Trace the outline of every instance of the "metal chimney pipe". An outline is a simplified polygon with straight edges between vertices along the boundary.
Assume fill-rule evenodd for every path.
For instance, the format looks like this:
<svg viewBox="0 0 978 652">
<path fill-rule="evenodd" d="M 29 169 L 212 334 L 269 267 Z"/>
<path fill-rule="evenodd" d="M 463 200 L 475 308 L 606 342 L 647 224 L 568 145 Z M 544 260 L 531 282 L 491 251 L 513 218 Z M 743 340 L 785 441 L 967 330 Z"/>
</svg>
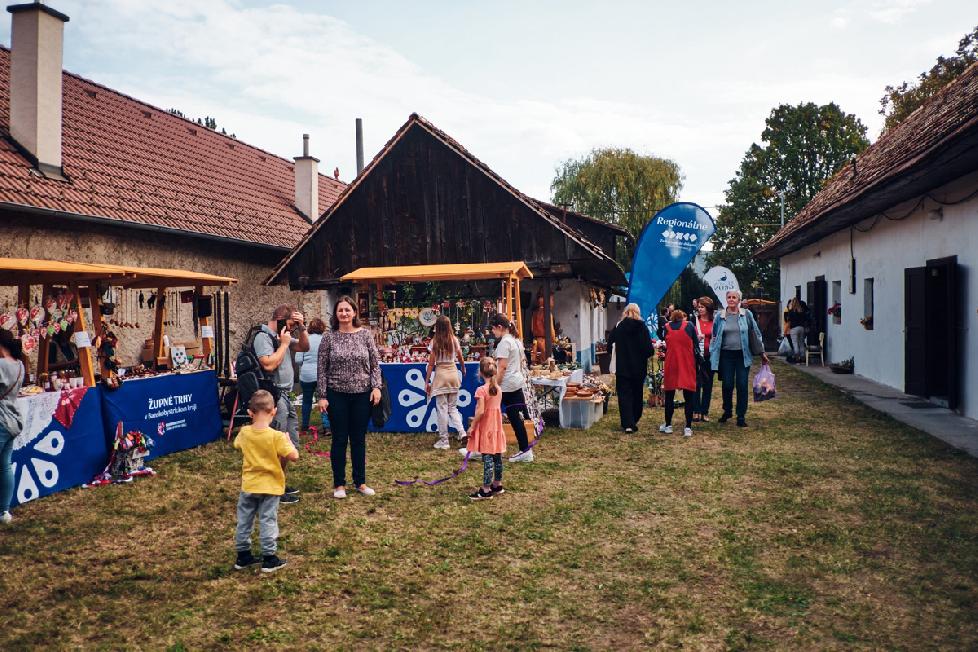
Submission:
<svg viewBox="0 0 978 652">
<path fill-rule="evenodd" d="M 302 157 L 309 157 L 309 134 L 303 134 L 303 152 Z"/>
<path fill-rule="evenodd" d="M 363 135 L 362 122 L 362 118 L 356 118 L 356 156 L 357 176 L 359 176 L 364 167 Z"/>
</svg>

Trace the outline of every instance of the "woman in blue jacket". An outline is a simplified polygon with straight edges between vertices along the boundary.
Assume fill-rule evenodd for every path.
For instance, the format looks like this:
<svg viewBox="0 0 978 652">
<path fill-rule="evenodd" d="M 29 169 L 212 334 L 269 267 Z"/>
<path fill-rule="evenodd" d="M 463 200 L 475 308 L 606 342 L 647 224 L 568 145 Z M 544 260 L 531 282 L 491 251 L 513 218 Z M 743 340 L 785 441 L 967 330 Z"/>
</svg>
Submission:
<svg viewBox="0 0 978 652">
<path fill-rule="evenodd" d="M 752 313 L 741 305 L 741 293 L 736 290 L 731 290 L 726 293 L 726 308 L 715 315 L 710 350 L 711 368 L 719 372 L 722 385 L 722 396 L 723 414 L 718 422 L 724 423 L 733 416 L 733 392 L 736 387 L 737 398 L 736 407 L 737 426 L 746 427 L 746 415 L 748 404 L 748 379 L 752 358 L 750 346 L 750 334 L 752 330 L 756 341 L 762 341 L 760 330 Z M 762 352 L 761 357 L 764 364 L 770 363 L 766 354 Z"/>
</svg>

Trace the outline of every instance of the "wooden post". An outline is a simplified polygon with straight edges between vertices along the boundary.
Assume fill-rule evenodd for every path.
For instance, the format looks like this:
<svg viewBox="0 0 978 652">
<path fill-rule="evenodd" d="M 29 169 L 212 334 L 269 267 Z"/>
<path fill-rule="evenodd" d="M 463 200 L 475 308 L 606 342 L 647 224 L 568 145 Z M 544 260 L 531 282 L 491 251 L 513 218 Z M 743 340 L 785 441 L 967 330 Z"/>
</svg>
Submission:
<svg viewBox="0 0 978 652">
<path fill-rule="evenodd" d="M 550 277 L 544 278 L 544 319 L 545 341 L 546 350 L 545 351 L 545 358 L 548 359 L 551 357 L 553 348 L 553 339 L 551 301 L 552 294 L 551 292 Z"/>
<path fill-rule="evenodd" d="M 515 281 L 516 309 L 516 319 L 518 334 L 518 336 L 521 342 L 523 341 L 523 322 L 524 322 L 522 310 L 520 293 L 521 287 L 520 279 L 517 277 Z"/>
<path fill-rule="evenodd" d="M 210 328 L 213 336 L 213 329 L 211 326 L 211 317 L 204 317 L 198 316 L 199 323 L 201 330 L 201 348 L 202 354 L 206 363 L 213 350 L 214 338 L 204 336 L 205 330 Z M 200 286 L 195 287 L 193 310 L 196 315 L 197 312 L 199 299 L 204 296 L 204 288 Z"/>
<path fill-rule="evenodd" d="M 512 312 L 511 279 L 507 278 L 504 283 L 505 293 L 505 305 L 506 315 L 508 319 L 512 320 Z"/>
<path fill-rule="evenodd" d="M 157 289 L 155 308 L 155 314 L 153 340 L 153 356 L 154 366 L 158 366 L 164 354 L 164 347 L 163 338 L 164 334 L 165 304 L 166 288 L 161 287 Z"/>
<path fill-rule="evenodd" d="M 91 347 L 77 346 L 81 374 L 86 387 L 92 387 L 95 385 L 95 369 Z M 76 334 L 81 333 L 85 333 L 84 337 L 87 337 L 87 326 L 85 314 L 82 306 L 79 286 L 75 283 L 69 284 L 69 291 L 74 295 L 72 300 L 78 315 L 75 324 L 74 330 Z M 76 347 L 78 341 L 76 335 Z M 95 309 L 93 303 L 93 313 Z"/>
<path fill-rule="evenodd" d="M 88 288 L 88 292 L 92 315 L 92 325 L 97 341 L 104 337 L 105 331 L 102 318 L 100 297 L 96 283 L 92 282 Z M 106 360 L 100 358 L 96 349 L 95 354 L 96 358 L 99 362 L 99 370 L 104 378 L 106 374 Z"/>
</svg>

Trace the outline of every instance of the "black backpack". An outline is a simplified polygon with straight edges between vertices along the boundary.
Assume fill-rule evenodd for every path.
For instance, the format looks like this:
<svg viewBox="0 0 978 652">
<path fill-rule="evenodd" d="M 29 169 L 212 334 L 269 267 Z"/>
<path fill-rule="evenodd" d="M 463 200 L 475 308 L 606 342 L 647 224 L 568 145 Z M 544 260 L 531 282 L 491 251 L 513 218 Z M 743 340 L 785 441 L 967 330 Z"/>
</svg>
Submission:
<svg viewBox="0 0 978 652">
<path fill-rule="evenodd" d="M 254 341 L 258 334 L 262 332 L 261 326 L 254 326 L 249 332 L 236 359 L 235 367 L 237 378 L 238 402 L 239 406 L 246 407 L 254 393 L 260 389 L 269 391 L 277 405 L 282 390 L 274 385 L 274 373 L 265 371 L 262 367 L 254 348 Z M 278 337 L 272 336 L 273 347 L 277 348 L 279 344 Z"/>
<path fill-rule="evenodd" d="M 376 405 L 371 407 L 371 418 L 373 425 L 377 428 L 382 428 L 390 417 L 391 413 L 391 396 L 386 378 L 382 376 L 381 401 Z"/>
</svg>

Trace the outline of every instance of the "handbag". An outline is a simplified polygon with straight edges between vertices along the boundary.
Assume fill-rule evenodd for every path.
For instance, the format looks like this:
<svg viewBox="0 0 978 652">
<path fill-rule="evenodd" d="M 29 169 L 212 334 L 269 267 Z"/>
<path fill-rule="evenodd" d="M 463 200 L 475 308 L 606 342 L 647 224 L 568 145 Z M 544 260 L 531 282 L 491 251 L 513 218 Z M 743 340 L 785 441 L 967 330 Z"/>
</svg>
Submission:
<svg viewBox="0 0 978 652">
<path fill-rule="evenodd" d="M 386 378 L 382 375 L 381 400 L 375 405 L 371 406 L 371 420 L 375 428 L 382 428 L 390 417 L 391 413 L 391 399 L 388 384 Z"/>
</svg>

